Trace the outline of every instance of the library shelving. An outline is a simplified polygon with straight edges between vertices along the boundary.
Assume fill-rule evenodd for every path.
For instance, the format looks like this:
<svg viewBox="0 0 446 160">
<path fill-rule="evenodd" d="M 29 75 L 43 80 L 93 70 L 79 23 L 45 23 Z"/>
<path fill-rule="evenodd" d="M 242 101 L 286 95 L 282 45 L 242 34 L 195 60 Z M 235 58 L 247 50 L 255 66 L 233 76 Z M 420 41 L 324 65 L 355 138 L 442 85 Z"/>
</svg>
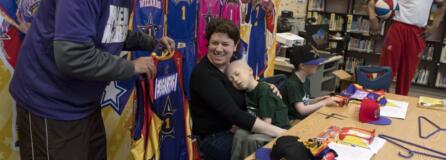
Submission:
<svg viewBox="0 0 446 160">
<path fill-rule="evenodd" d="M 306 19 L 311 18 L 315 20 L 312 24 L 328 24 L 329 28 L 330 36 L 342 37 L 342 41 L 337 41 L 330 38 L 329 50 L 336 49 L 333 53 L 344 56 L 344 64 L 342 68 L 353 74 L 357 65 L 378 65 L 385 36 L 391 21 L 379 21 L 380 35 L 372 37 L 369 33 L 370 25 L 367 9 L 367 4 L 368 0 L 307 0 L 307 12 Z M 446 27 L 442 23 L 437 32 L 426 39 L 426 47 L 420 55 L 420 61 L 418 69 L 414 77 L 413 84 L 415 85 L 446 90 L 446 46 L 445 33 Z M 430 25 L 436 15 L 435 13 L 438 9 L 437 5 L 433 3 L 429 20 Z M 446 15 L 444 21 L 446 21 Z"/>
</svg>

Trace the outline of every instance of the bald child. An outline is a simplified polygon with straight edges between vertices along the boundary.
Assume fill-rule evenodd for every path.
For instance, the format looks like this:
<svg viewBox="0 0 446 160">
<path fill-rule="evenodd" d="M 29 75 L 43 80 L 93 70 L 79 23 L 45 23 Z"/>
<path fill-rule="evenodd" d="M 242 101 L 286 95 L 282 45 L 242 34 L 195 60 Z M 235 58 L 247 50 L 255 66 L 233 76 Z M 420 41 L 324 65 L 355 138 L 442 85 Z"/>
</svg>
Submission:
<svg viewBox="0 0 446 160">
<path fill-rule="evenodd" d="M 254 77 L 253 71 L 246 62 L 240 60 L 232 62 L 226 69 L 226 75 L 236 89 L 242 91 L 246 92 L 245 97 L 248 112 L 261 119 L 266 122 L 285 129 L 289 129 L 290 125 L 288 118 L 288 107 L 283 102 L 280 97 L 273 92 L 269 84 L 257 81 Z M 274 138 L 263 134 L 257 134 L 241 129 L 236 129 L 234 136 L 232 146 L 232 151 L 231 160 L 241 160 L 248 156 L 259 148 L 260 148 L 273 139 Z"/>
<path fill-rule="evenodd" d="M 246 62 L 241 60 L 237 60 L 232 62 L 226 69 L 226 74 L 228 78 L 236 89 L 242 91 L 246 91 L 246 103 L 248 112 L 260 118 L 264 121 L 285 129 L 288 129 L 290 126 L 288 118 L 288 107 L 284 103 L 280 97 L 273 92 L 269 84 L 262 82 L 257 81 L 254 77 L 253 71 Z"/>
</svg>

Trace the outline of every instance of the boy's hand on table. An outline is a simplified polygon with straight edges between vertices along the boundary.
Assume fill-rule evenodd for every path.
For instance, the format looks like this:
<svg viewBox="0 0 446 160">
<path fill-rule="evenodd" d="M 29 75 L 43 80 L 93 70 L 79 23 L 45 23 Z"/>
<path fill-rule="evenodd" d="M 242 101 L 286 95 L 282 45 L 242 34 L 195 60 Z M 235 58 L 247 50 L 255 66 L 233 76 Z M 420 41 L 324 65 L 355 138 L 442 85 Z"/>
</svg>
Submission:
<svg viewBox="0 0 446 160">
<path fill-rule="evenodd" d="M 315 98 L 314 100 L 319 101 L 323 100 L 330 97 L 328 94 L 327 96 L 323 96 Z"/>
<path fill-rule="evenodd" d="M 336 101 L 334 100 L 336 100 L 335 97 L 327 97 L 329 98 L 325 98 L 323 101 L 325 104 L 325 106 L 337 106 L 338 105 Z"/>
</svg>

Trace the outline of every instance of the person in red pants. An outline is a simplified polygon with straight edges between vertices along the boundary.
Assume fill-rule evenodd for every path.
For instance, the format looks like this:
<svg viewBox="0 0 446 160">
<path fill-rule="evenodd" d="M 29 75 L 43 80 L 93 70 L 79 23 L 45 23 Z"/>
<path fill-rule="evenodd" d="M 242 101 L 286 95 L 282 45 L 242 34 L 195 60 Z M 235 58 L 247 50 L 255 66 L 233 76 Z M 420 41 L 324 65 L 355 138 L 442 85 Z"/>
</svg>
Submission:
<svg viewBox="0 0 446 160">
<path fill-rule="evenodd" d="M 396 85 L 396 94 L 407 95 L 414 75 L 418 66 L 420 58 L 425 47 L 425 38 L 429 37 L 432 33 L 436 31 L 443 19 L 444 12 L 446 9 L 446 0 L 435 0 L 440 6 L 439 10 L 433 23 L 429 26 L 427 26 L 428 21 L 432 4 L 434 3 L 434 0 L 400 0 L 398 1 L 399 11 L 395 11 L 395 15 L 391 20 L 391 24 L 387 32 L 381 54 L 380 61 L 380 66 L 389 66 L 392 70 L 393 76 L 397 76 Z M 378 27 L 378 20 L 375 11 L 375 0 L 369 0 L 368 11 L 371 25 L 370 30 L 372 36 L 379 34 Z"/>
</svg>

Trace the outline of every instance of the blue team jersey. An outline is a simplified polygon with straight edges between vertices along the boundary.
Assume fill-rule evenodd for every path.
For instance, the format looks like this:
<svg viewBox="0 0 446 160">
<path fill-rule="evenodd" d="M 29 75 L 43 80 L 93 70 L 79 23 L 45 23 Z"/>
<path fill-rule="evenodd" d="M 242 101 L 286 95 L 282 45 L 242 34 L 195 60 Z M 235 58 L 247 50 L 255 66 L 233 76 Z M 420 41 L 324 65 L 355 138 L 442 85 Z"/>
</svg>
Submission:
<svg viewBox="0 0 446 160">
<path fill-rule="evenodd" d="M 151 82 L 151 97 L 153 100 L 153 110 L 163 122 L 159 135 L 160 155 L 160 160 L 184 160 L 188 159 L 188 148 L 188 141 L 191 141 L 187 137 L 187 130 L 188 130 L 187 126 L 189 122 L 187 117 L 186 110 L 187 110 L 186 101 L 183 90 L 182 79 L 182 59 L 178 51 L 175 56 L 168 60 L 157 62 L 157 75 Z"/>
<path fill-rule="evenodd" d="M 195 31 L 197 11 L 197 0 L 167 0 L 167 32 L 168 36 L 178 41 L 179 40 L 186 41 L 195 39 Z"/>
<path fill-rule="evenodd" d="M 264 8 L 259 4 L 249 7 L 248 12 L 250 15 L 250 22 L 252 26 L 251 28 L 250 37 L 248 48 L 248 56 L 247 60 L 250 67 L 253 69 L 254 75 L 262 77 L 265 70 L 267 66 L 267 60 L 266 37 L 266 25 L 265 18 L 266 14 Z"/>
<path fill-rule="evenodd" d="M 163 35 L 163 12 L 162 8 L 163 8 L 162 0 L 137 0 L 136 5 L 134 11 L 134 26 L 133 26 L 135 31 L 140 31 L 157 38 L 161 38 Z"/>
<path fill-rule="evenodd" d="M 134 11 L 133 26 L 134 31 L 139 31 L 155 37 L 158 39 L 162 37 L 164 33 L 164 27 L 163 0 L 137 0 Z M 149 56 L 151 52 L 147 51 L 134 51 L 133 54 L 133 58 L 137 58 L 143 56 Z"/>
<path fill-rule="evenodd" d="M 128 31 L 129 18 L 131 11 L 131 1 L 127 0 L 104 0 L 100 1 L 84 0 L 46 0 L 41 2 L 38 10 L 33 20 L 33 23 L 25 39 L 21 49 L 17 66 L 10 87 L 10 91 L 15 100 L 29 111 L 37 115 L 51 119 L 64 120 L 73 120 L 80 119 L 99 109 L 101 96 L 109 81 L 91 81 L 81 80 L 64 75 L 57 67 L 55 63 L 54 56 L 53 40 L 57 40 L 88 44 L 94 44 L 96 48 L 114 55 L 118 55 L 122 50 Z"/>
</svg>

